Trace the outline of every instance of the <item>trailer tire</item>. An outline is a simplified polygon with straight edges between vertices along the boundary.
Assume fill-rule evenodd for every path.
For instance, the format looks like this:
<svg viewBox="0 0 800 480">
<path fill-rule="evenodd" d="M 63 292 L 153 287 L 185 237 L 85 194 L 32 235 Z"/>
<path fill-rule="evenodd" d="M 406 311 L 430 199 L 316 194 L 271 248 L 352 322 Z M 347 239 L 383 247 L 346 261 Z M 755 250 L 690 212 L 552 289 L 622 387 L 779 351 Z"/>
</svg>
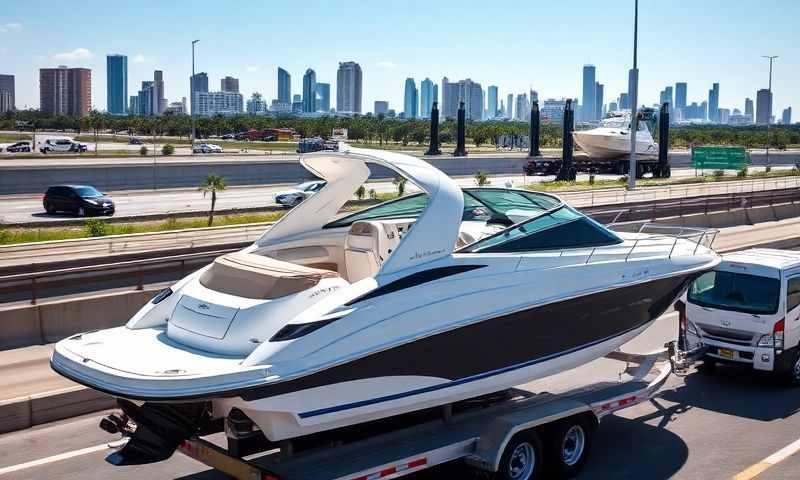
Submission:
<svg viewBox="0 0 800 480">
<path fill-rule="evenodd" d="M 584 416 L 574 416 L 558 422 L 549 429 L 546 439 L 545 453 L 547 469 L 549 474 L 547 478 L 567 479 L 576 476 L 584 467 L 589 455 L 596 426 L 590 419 Z"/>
<path fill-rule="evenodd" d="M 543 468 L 544 452 L 540 438 L 535 431 L 531 429 L 515 434 L 506 446 L 501 457 L 499 470 L 495 473 L 494 480 L 532 480 L 541 478 Z"/>
</svg>

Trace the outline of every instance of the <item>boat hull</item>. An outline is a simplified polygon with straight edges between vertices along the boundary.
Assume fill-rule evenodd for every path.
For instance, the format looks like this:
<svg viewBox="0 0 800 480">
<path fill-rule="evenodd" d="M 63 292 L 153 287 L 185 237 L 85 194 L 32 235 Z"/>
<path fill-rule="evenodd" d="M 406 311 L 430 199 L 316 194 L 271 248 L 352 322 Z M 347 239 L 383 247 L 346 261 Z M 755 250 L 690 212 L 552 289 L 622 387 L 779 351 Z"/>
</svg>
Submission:
<svg viewBox="0 0 800 480">
<path fill-rule="evenodd" d="M 577 132 L 573 132 L 573 138 L 580 148 L 586 152 L 591 158 L 615 158 L 623 156 L 630 153 L 630 137 L 627 135 L 604 135 L 593 133 L 590 131 L 581 131 Z M 651 138 L 640 140 L 637 138 L 636 152 L 640 155 L 658 155 L 658 148 Z"/>
<path fill-rule="evenodd" d="M 238 397 L 217 399 L 213 402 L 215 416 L 225 416 L 233 407 L 241 410 L 255 422 L 270 440 L 280 440 L 359 423 L 458 401 L 502 390 L 579 366 L 604 356 L 638 335 L 666 310 L 683 291 L 696 274 L 686 274 L 581 296 L 500 316 L 413 341 L 299 378 L 242 392 Z"/>
</svg>

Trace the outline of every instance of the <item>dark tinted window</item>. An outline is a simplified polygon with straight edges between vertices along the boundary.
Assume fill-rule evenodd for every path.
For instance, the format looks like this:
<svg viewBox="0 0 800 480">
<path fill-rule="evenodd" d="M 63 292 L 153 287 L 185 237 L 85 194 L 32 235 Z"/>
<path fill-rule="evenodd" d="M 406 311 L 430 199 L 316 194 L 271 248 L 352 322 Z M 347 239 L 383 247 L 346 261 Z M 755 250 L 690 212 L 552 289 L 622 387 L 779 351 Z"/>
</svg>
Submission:
<svg viewBox="0 0 800 480">
<path fill-rule="evenodd" d="M 795 277 L 789 279 L 787 287 L 787 313 L 800 306 L 800 277 Z"/>
<path fill-rule="evenodd" d="M 688 293 L 689 302 L 697 305 L 725 310 L 729 310 L 755 314 L 772 314 L 777 312 L 780 294 L 780 283 L 778 279 L 745 274 L 721 271 L 710 271 L 700 276 L 692 284 Z"/>
<path fill-rule="evenodd" d="M 84 198 L 98 197 L 103 195 L 97 190 L 93 187 L 89 186 L 85 186 L 83 187 L 77 187 L 74 189 L 78 195 Z"/>
</svg>

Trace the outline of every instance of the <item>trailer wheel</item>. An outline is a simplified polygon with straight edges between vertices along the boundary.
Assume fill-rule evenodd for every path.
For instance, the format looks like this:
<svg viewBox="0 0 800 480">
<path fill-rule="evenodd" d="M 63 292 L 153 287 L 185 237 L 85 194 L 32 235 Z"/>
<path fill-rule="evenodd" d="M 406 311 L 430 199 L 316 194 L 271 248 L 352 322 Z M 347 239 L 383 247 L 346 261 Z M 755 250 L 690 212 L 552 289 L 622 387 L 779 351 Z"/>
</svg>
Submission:
<svg viewBox="0 0 800 480">
<path fill-rule="evenodd" d="M 586 463 L 592 443 L 593 435 L 595 426 L 584 417 L 575 416 L 556 423 L 548 433 L 546 450 L 548 470 L 550 474 L 549 478 L 571 478 L 579 473 Z"/>
<path fill-rule="evenodd" d="M 532 430 L 528 430 L 517 434 L 510 440 L 505 449 L 500 461 L 500 468 L 493 478 L 496 480 L 531 480 L 540 478 L 544 457 L 542 445 L 538 435 Z"/>
</svg>

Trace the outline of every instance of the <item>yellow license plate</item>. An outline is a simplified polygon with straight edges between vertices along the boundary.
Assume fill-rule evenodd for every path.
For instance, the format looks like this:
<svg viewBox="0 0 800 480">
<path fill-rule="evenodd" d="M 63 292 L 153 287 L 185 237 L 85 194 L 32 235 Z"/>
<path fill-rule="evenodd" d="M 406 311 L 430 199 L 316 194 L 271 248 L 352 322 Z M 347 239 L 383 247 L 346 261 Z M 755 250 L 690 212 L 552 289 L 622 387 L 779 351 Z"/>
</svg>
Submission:
<svg viewBox="0 0 800 480">
<path fill-rule="evenodd" d="M 735 355 L 733 351 L 728 349 L 720 348 L 718 350 L 718 355 L 724 358 L 729 359 L 733 359 Z"/>
</svg>

